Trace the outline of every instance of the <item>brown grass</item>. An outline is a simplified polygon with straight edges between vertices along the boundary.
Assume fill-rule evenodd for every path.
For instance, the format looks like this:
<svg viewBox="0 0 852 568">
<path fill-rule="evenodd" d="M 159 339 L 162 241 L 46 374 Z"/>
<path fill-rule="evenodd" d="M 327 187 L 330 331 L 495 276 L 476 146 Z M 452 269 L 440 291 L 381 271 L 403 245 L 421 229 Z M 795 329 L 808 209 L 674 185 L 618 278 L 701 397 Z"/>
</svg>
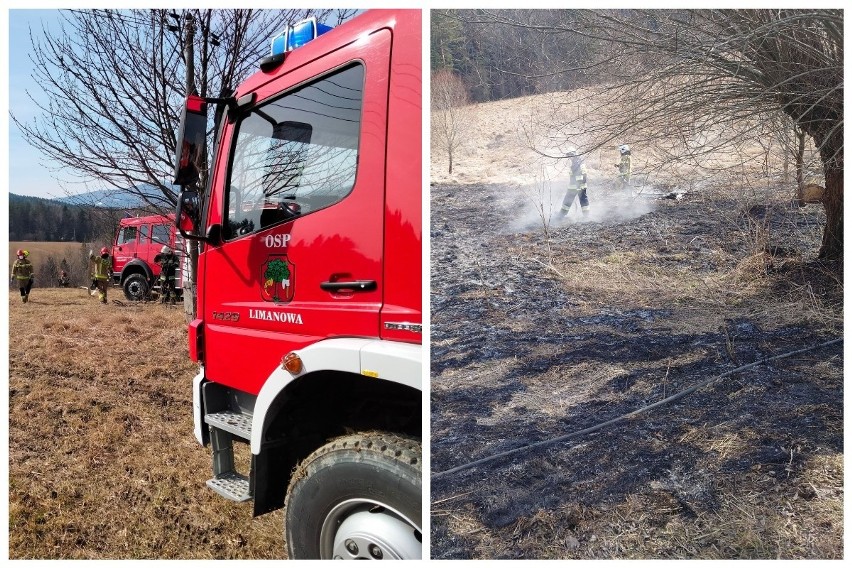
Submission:
<svg viewBox="0 0 852 568">
<path fill-rule="evenodd" d="M 191 378 L 198 370 L 188 358 L 183 311 L 158 305 L 130 306 L 100 305 L 82 289 L 34 289 L 28 304 L 22 304 L 16 290 L 10 294 L 9 443 L 9 556 L 13 559 L 228 559 L 285 558 L 281 512 L 251 520 L 251 505 L 239 505 L 222 499 L 206 488 L 204 481 L 212 475 L 209 449 L 201 447 L 193 437 Z M 114 289 L 111 298 L 120 298 L 119 291 Z"/>
<path fill-rule="evenodd" d="M 830 269 L 810 266 L 800 252 L 819 238 L 819 230 L 814 236 L 792 228 L 788 235 L 761 223 L 732 219 L 748 206 L 743 205 L 733 213 L 707 212 L 726 234 L 715 243 L 702 241 L 697 245 L 670 241 L 664 234 L 649 235 L 643 246 L 626 250 L 620 241 L 600 243 L 600 248 L 612 251 L 602 256 L 558 256 L 545 268 L 565 282 L 566 289 L 576 292 L 580 308 L 591 313 L 601 306 L 632 304 L 637 307 L 677 307 L 703 314 L 713 312 L 728 317 L 748 316 L 774 325 L 805 320 L 831 332 L 841 331 L 843 323 L 842 311 L 837 309 L 838 290 L 842 290 L 842 278 Z M 696 255 L 719 268 L 714 271 L 698 271 L 689 260 Z M 783 239 L 798 245 L 793 256 L 785 256 L 784 249 L 772 248 L 775 242 Z M 743 243 L 746 254 L 729 252 L 723 247 L 732 242 Z M 776 197 L 768 202 L 770 207 L 784 208 L 784 201 Z M 753 312 L 744 311 L 755 305 L 754 298 L 771 297 L 771 301 L 758 302 Z M 780 273 L 788 274 L 783 290 L 777 287 Z M 702 198 L 709 201 L 720 196 L 709 191 Z M 825 283 L 824 290 L 815 289 L 814 283 Z M 794 220 L 797 214 L 787 214 Z"/>
<path fill-rule="evenodd" d="M 44 261 L 47 257 L 52 256 L 59 262 L 64 258 L 71 262 L 77 258 L 83 244 L 76 242 L 45 242 L 23 241 L 16 241 L 14 242 L 9 242 L 9 258 L 12 263 L 15 258 L 15 254 L 18 249 L 24 249 L 30 252 L 30 258 L 37 270 L 40 262 Z"/>
<path fill-rule="evenodd" d="M 764 146 L 744 139 L 737 153 L 720 152 L 699 163 L 672 163 L 666 156 L 678 141 L 632 135 L 634 187 L 641 195 L 620 208 L 614 189 L 615 143 L 592 151 L 585 156 L 589 179 L 590 219 L 551 219 L 565 189 L 565 160 L 541 158 L 528 146 L 558 156 L 547 135 L 586 151 L 594 145 L 585 135 L 568 141 L 553 128 L 573 118 L 598 123 L 624 109 L 589 104 L 589 89 L 470 105 L 465 143 L 456 154 L 453 173 L 448 175 L 444 154 L 432 152 L 432 258 L 441 260 L 433 269 L 432 356 L 432 465 L 436 472 L 521 445 L 573 431 L 668 396 L 729 366 L 842 335 L 843 270 L 815 262 L 825 220 L 821 205 L 792 209 L 796 180 L 784 174 L 785 157 L 778 144 Z M 432 480 L 432 553 L 435 558 L 616 559 L 842 558 L 843 544 L 842 358 L 839 348 L 733 378 L 691 396 L 681 404 L 630 420 L 625 426 Z M 669 191 L 683 194 L 680 200 L 654 198 Z M 648 311 L 648 320 L 632 315 Z"/>
<path fill-rule="evenodd" d="M 782 194 L 759 200 L 711 188 L 682 200 L 658 200 L 654 212 L 629 221 L 574 222 L 531 236 L 504 228 L 516 209 L 502 216 L 494 205 L 504 186 L 433 187 L 433 223 L 441 232 L 432 244 L 433 258 L 442 259 L 431 281 L 439 310 L 432 315 L 432 465 L 437 472 L 527 444 L 555 438 L 660 400 L 733 366 L 841 336 L 843 327 L 843 281 L 837 266 L 814 262 L 821 235 L 821 208 L 793 209 Z M 682 400 L 600 432 L 433 479 L 432 555 L 441 559 L 806 559 L 843 558 L 842 350 L 837 346 L 727 378 Z"/>
</svg>

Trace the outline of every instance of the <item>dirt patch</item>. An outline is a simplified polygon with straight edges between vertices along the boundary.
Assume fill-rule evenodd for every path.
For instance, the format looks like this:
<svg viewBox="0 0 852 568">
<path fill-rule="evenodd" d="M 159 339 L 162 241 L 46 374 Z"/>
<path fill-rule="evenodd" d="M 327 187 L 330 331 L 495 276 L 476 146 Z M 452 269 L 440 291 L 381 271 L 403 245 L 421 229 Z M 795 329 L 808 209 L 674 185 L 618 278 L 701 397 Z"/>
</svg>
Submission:
<svg viewBox="0 0 852 568">
<path fill-rule="evenodd" d="M 589 190 L 596 216 L 555 220 L 551 211 L 536 221 L 535 189 L 511 184 L 455 185 L 432 185 L 431 470 L 436 474 L 497 453 L 569 434 L 650 404 L 739 365 L 838 337 L 842 328 L 842 286 L 835 267 L 822 267 L 806 260 L 816 255 L 823 213 L 819 208 L 792 209 L 782 198 L 756 205 L 712 188 L 666 200 L 664 191 L 628 197 L 604 186 Z M 842 343 L 831 347 L 744 371 L 670 405 L 582 438 L 495 461 L 432 480 L 432 558 L 842 558 Z"/>
</svg>

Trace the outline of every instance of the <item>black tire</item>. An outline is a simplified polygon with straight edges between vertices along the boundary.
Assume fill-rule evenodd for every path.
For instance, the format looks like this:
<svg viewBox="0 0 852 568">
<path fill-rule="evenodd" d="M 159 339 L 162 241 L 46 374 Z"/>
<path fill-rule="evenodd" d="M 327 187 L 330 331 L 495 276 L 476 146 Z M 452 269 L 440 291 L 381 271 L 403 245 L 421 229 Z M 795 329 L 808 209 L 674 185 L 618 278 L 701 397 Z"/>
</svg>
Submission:
<svg viewBox="0 0 852 568">
<path fill-rule="evenodd" d="M 285 520 L 285 534 L 289 559 L 328 559 L 332 558 L 367 559 L 422 558 L 422 459 L 420 442 L 380 431 L 344 436 L 333 440 L 313 453 L 300 464 L 291 479 L 286 499 Z"/>
<path fill-rule="evenodd" d="M 149 291 L 149 285 L 147 280 L 143 274 L 132 274 L 123 283 L 124 296 L 130 301 L 141 301 L 147 298 Z"/>
</svg>

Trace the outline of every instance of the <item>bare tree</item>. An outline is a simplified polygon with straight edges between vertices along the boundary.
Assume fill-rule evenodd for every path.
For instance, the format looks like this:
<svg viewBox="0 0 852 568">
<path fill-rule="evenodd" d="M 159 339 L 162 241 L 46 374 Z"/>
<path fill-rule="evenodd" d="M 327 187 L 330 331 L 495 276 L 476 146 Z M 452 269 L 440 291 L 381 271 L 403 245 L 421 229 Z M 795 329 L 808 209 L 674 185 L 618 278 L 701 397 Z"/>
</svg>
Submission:
<svg viewBox="0 0 852 568">
<path fill-rule="evenodd" d="M 455 152 L 463 142 L 465 130 L 471 126 L 466 121 L 466 113 L 463 107 L 468 103 L 467 91 L 461 79 L 450 70 L 440 70 L 433 73 L 431 79 L 431 127 L 433 144 L 446 153 L 448 160 L 448 173 L 452 174 Z"/>
<path fill-rule="evenodd" d="M 313 15 L 322 20 L 333 15 L 330 10 L 187 10 L 180 13 L 166 10 L 65 10 L 58 34 L 31 32 L 33 74 L 47 102 L 41 103 L 42 97 L 31 97 L 43 114 L 29 124 L 12 118 L 32 146 L 80 182 L 138 198 L 152 214 L 174 210 L 178 189 L 172 185 L 177 126 L 183 101 L 190 90 L 202 96 L 219 96 L 258 70 L 258 62 L 267 51 L 270 37 L 293 22 Z M 186 286 L 194 292 L 197 248 L 188 246 L 193 269 Z M 206 154 L 202 156 L 199 186 L 203 191 L 208 177 Z M 337 24 L 353 16 L 356 10 L 337 10 Z M 194 293 L 188 296 L 187 313 L 194 313 Z M 212 138 L 213 124 L 210 120 L 208 138 Z"/>
<path fill-rule="evenodd" d="M 194 82 L 200 96 L 218 96 L 223 89 L 233 87 L 258 69 L 258 62 L 268 49 L 269 38 L 291 22 L 313 15 L 321 19 L 331 14 L 328 10 L 196 10 L 177 12 L 165 10 L 65 10 L 59 30 L 51 34 L 31 30 L 33 75 L 44 97 L 32 97 L 42 112 L 41 117 L 25 124 L 11 116 L 33 147 L 56 163 L 65 175 L 72 175 L 81 183 L 136 196 L 154 211 L 171 210 L 176 203 L 176 191 L 171 184 L 177 122 L 186 90 L 185 67 L 194 65 Z M 196 61 L 187 63 L 183 43 L 192 36 Z M 191 19 L 196 33 L 183 35 L 183 25 Z M 351 9 L 337 18 L 351 17 Z"/>
<path fill-rule="evenodd" d="M 587 151 L 612 145 L 624 139 L 659 145 L 661 163 L 704 165 L 733 150 L 744 157 L 745 142 L 779 134 L 773 128 L 778 114 L 783 114 L 810 137 L 820 157 L 826 190 L 823 202 L 827 216 L 819 258 L 827 260 L 841 260 L 843 247 L 843 14 L 841 10 L 707 10 L 621 11 L 550 11 L 546 22 L 537 11 L 480 11 L 467 13 L 468 22 L 524 29 L 536 34 L 562 37 L 569 45 L 580 41 L 588 46 L 582 71 L 606 78 L 606 84 L 565 100 L 562 123 L 549 125 L 555 143 L 564 139 L 582 140 Z M 548 77 L 579 70 L 575 61 L 528 59 L 526 75 L 544 83 Z M 616 104 L 627 111 L 616 114 L 607 111 Z M 581 116 L 567 112 L 581 106 L 585 109 Z M 529 132 L 541 132 L 533 124 Z"/>
</svg>

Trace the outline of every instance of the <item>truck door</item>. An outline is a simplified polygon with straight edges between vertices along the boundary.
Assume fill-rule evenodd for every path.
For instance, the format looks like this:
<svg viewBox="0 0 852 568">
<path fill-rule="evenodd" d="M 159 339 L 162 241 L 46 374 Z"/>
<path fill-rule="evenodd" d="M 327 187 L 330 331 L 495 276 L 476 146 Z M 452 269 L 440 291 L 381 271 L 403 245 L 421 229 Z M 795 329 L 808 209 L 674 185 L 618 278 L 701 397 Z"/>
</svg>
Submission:
<svg viewBox="0 0 852 568">
<path fill-rule="evenodd" d="M 137 253 L 139 233 L 139 228 L 138 224 L 134 220 L 132 225 L 124 224 L 119 228 L 113 250 L 113 263 L 112 267 L 113 273 L 121 273 L 125 265 L 137 257 Z"/>
<path fill-rule="evenodd" d="M 220 224 L 223 237 L 221 245 L 205 247 L 200 264 L 201 284 L 199 314 L 205 321 L 205 373 L 209 379 L 256 394 L 287 352 L 329 337 L 378 337 L 383 288 L 382 269 L 386 125 L 391 32 L 385 29 L 363 34 L 349 44 L 318 57 L 316 51 L 302 48 L 287 55 L 289 72 L 255 89 L 257 104 L 239 115 L 226 129 L 213 180 L 214 197 L 208 209 L 208 225 Z"/>
<path fill-rule="evenodd" d="M 145 259 L 151 268 L 155 276 L 159 275 L 161 268 L 155 261 L 156 256 L 161 252 L 163 246 L 168 246 L 174 249 L 174 237 L 173 222 L 166 218 L 162 218 L 151 225 L 151 237 L 148 243 L 147 249 L 145 251 Z"/>
</svg>

